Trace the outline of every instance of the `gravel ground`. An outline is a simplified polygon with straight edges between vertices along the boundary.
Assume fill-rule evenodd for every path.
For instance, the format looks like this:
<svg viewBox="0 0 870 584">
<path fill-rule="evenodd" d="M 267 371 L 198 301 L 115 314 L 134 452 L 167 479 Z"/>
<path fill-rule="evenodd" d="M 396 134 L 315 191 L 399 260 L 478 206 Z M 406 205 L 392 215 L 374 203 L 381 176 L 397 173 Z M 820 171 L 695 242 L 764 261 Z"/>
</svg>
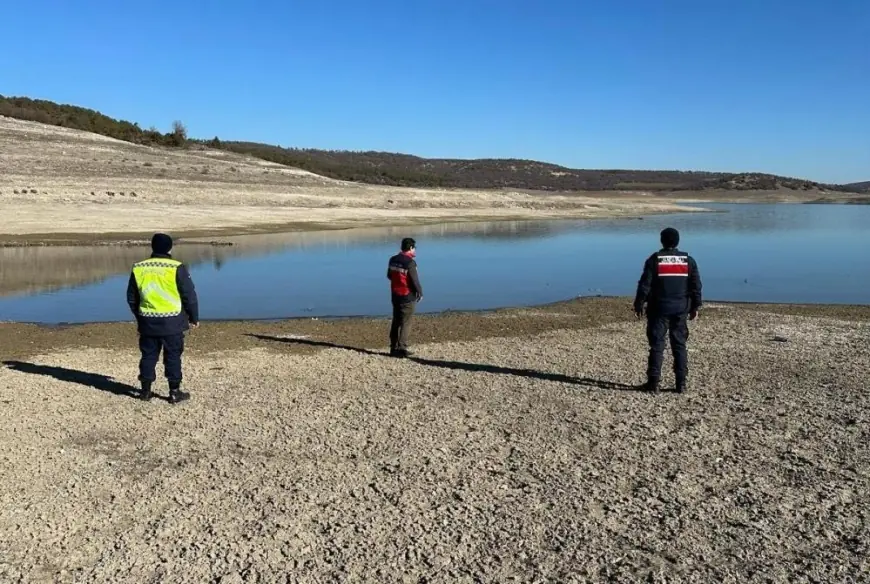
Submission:
<svg viewBox="0 0 870 584">
<path fill-rule="evenodd" d="M 633 388 L 644 380 L 645 342 L 642 324 L 627 319 L 626 299 L 594 299 L 540 308 L 420 318 L 416 332 L 418 358 L 402 361 L 382 356 L 386 321 L 366 320 L 207 324 L 190 335 L 185 372 L 193 401 L 174 408 L 160 399 L 146 405 L 125 395 L 136 376 L 132 326 L 119 324 L 53 329 L 0 324 L 0 407 L 4 422 L 0 428 L 0 582 L 570 582 L 597 581 L 703 582 L 867 582 L 870 474 L 867 385 L 870 378 L 870 308 L 711 305 L 692 326 L 690 393 L 649 395 Z"/>
</svg>

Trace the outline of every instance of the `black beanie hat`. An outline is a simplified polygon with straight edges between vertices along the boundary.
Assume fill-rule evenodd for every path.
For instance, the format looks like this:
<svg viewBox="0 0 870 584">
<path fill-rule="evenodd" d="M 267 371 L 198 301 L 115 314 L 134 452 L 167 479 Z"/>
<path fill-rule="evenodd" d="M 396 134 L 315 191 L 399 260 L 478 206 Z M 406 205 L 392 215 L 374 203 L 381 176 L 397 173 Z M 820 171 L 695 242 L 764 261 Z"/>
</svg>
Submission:
<svg viewBox="0 0 870 584">
<path fill-rule="evenodd" d="M 661 241 L 662 245 L 666 248 L 674 248 L 678 246 L 680 240 L 680 236 L 678 231 L 675 228 L 669 227 L 661 231 Z"/>
<path fill-rule="evenodd" d="M 151 246 L 154 253 L 161 254 L 169 254 L 173 244 L 173 240 L 169 235 L 161 233 L 157 233 L 153 235 L 151 242 Z"/>
</svg>

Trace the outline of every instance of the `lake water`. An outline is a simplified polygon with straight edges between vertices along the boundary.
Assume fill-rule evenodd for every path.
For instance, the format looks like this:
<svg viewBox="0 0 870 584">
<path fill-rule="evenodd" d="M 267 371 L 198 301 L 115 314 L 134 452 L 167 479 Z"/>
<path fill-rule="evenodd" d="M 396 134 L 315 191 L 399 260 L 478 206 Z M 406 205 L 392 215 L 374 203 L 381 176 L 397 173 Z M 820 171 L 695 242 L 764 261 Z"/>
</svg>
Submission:
<svg viewBox="0 0 870 584">
<path fill-rule="evenodd" d="M 870 304 L 870 206 L 773 204 L 703 205 L 717 212 L 655 216 L 640 219 L 531 222 L 466 223 L 423 227 L 371 229 L 231 238 L 233 247 L 179 244 L 174 256 L 189 263 L 200 298 L 203 320 L 330 316 L 385 315 L 390 312 L 386 264 L 402 237 L 409 235 L 418 240 L 418 262 L 425 295 L 419 311 L 470 310 L 537 304 L 590 295 L 632 295 L 645 258 L 658 248 L 658 231 L 669 225 L 681 230 L 681 247 L 697 258 L 703 281 L 705 299 L 760 302 Z M 146 248 L 44 248 L 0 249 L 0 320 L 48 323 L 131 320 L 124 296 L 131 263 L 148 255 Z"/>
</svg>

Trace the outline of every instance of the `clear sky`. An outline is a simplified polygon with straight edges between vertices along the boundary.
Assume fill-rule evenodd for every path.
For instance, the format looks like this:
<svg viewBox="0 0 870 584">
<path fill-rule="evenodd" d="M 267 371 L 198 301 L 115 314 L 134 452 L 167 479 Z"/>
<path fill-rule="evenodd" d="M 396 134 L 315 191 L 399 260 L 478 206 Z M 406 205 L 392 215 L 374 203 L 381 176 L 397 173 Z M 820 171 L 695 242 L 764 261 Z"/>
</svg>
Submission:
<svg viewBox="0 0 870 584">
<path fill-rule="evenodd" d="M 581 168 L 640 168 L 770 172 L 828 182 L 870 181 L 870 0 L 213 0 L 74 0 L 28 0 L 4 4 L 0 21 L 0 94 L 28 96 L 81 105 L 167 132 L 173 119 L 183 120 L 192 136 L 251 140 L 290 146 L 402 152 L 439 157 L 508 157 L 538 159 Z"/>
</svg>

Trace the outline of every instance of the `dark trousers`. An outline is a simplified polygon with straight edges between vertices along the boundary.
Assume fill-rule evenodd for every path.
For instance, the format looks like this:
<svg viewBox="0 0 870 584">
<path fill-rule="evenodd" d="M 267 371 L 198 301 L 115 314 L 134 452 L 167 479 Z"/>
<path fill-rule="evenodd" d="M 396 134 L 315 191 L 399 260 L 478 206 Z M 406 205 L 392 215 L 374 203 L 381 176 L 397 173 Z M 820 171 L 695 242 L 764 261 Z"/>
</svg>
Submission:
<svg viewBox="0 0 870 584">
<path fill-rule="evenodd" d="M 407 350 L 412 318 L 415 311 L 416 302 L 407 302 L 401 303 L 397 302 L 393 302 L 393 314 L 390 335 L 390 342 L 391 350 Z"/>
<path fill-rule="evenodd" d="M 689 335 L 686 313 L 674 315 L 648 315 L 647 324 L 647 336 L 650 347 L 649 351 L 647 375 L 649 379 L 660 379 L 666 338 L 668 334 L 674 361 L 674 372 L 677 381 L 686 381 L 688 366 L 687 344 Z"/>
<path fill-rule="evenodd" d="M 156 366 L 162 349 L 165 376 L 171 388 L 178 388 L 182 380 L 182 355 L 184 348 L 184 334 L 179 334 L 168 336 L 139 336 L 139 346 L 141 354 L 139 380 L 145 382 L 154 382 L 156 378 Z"/>
</svg>

